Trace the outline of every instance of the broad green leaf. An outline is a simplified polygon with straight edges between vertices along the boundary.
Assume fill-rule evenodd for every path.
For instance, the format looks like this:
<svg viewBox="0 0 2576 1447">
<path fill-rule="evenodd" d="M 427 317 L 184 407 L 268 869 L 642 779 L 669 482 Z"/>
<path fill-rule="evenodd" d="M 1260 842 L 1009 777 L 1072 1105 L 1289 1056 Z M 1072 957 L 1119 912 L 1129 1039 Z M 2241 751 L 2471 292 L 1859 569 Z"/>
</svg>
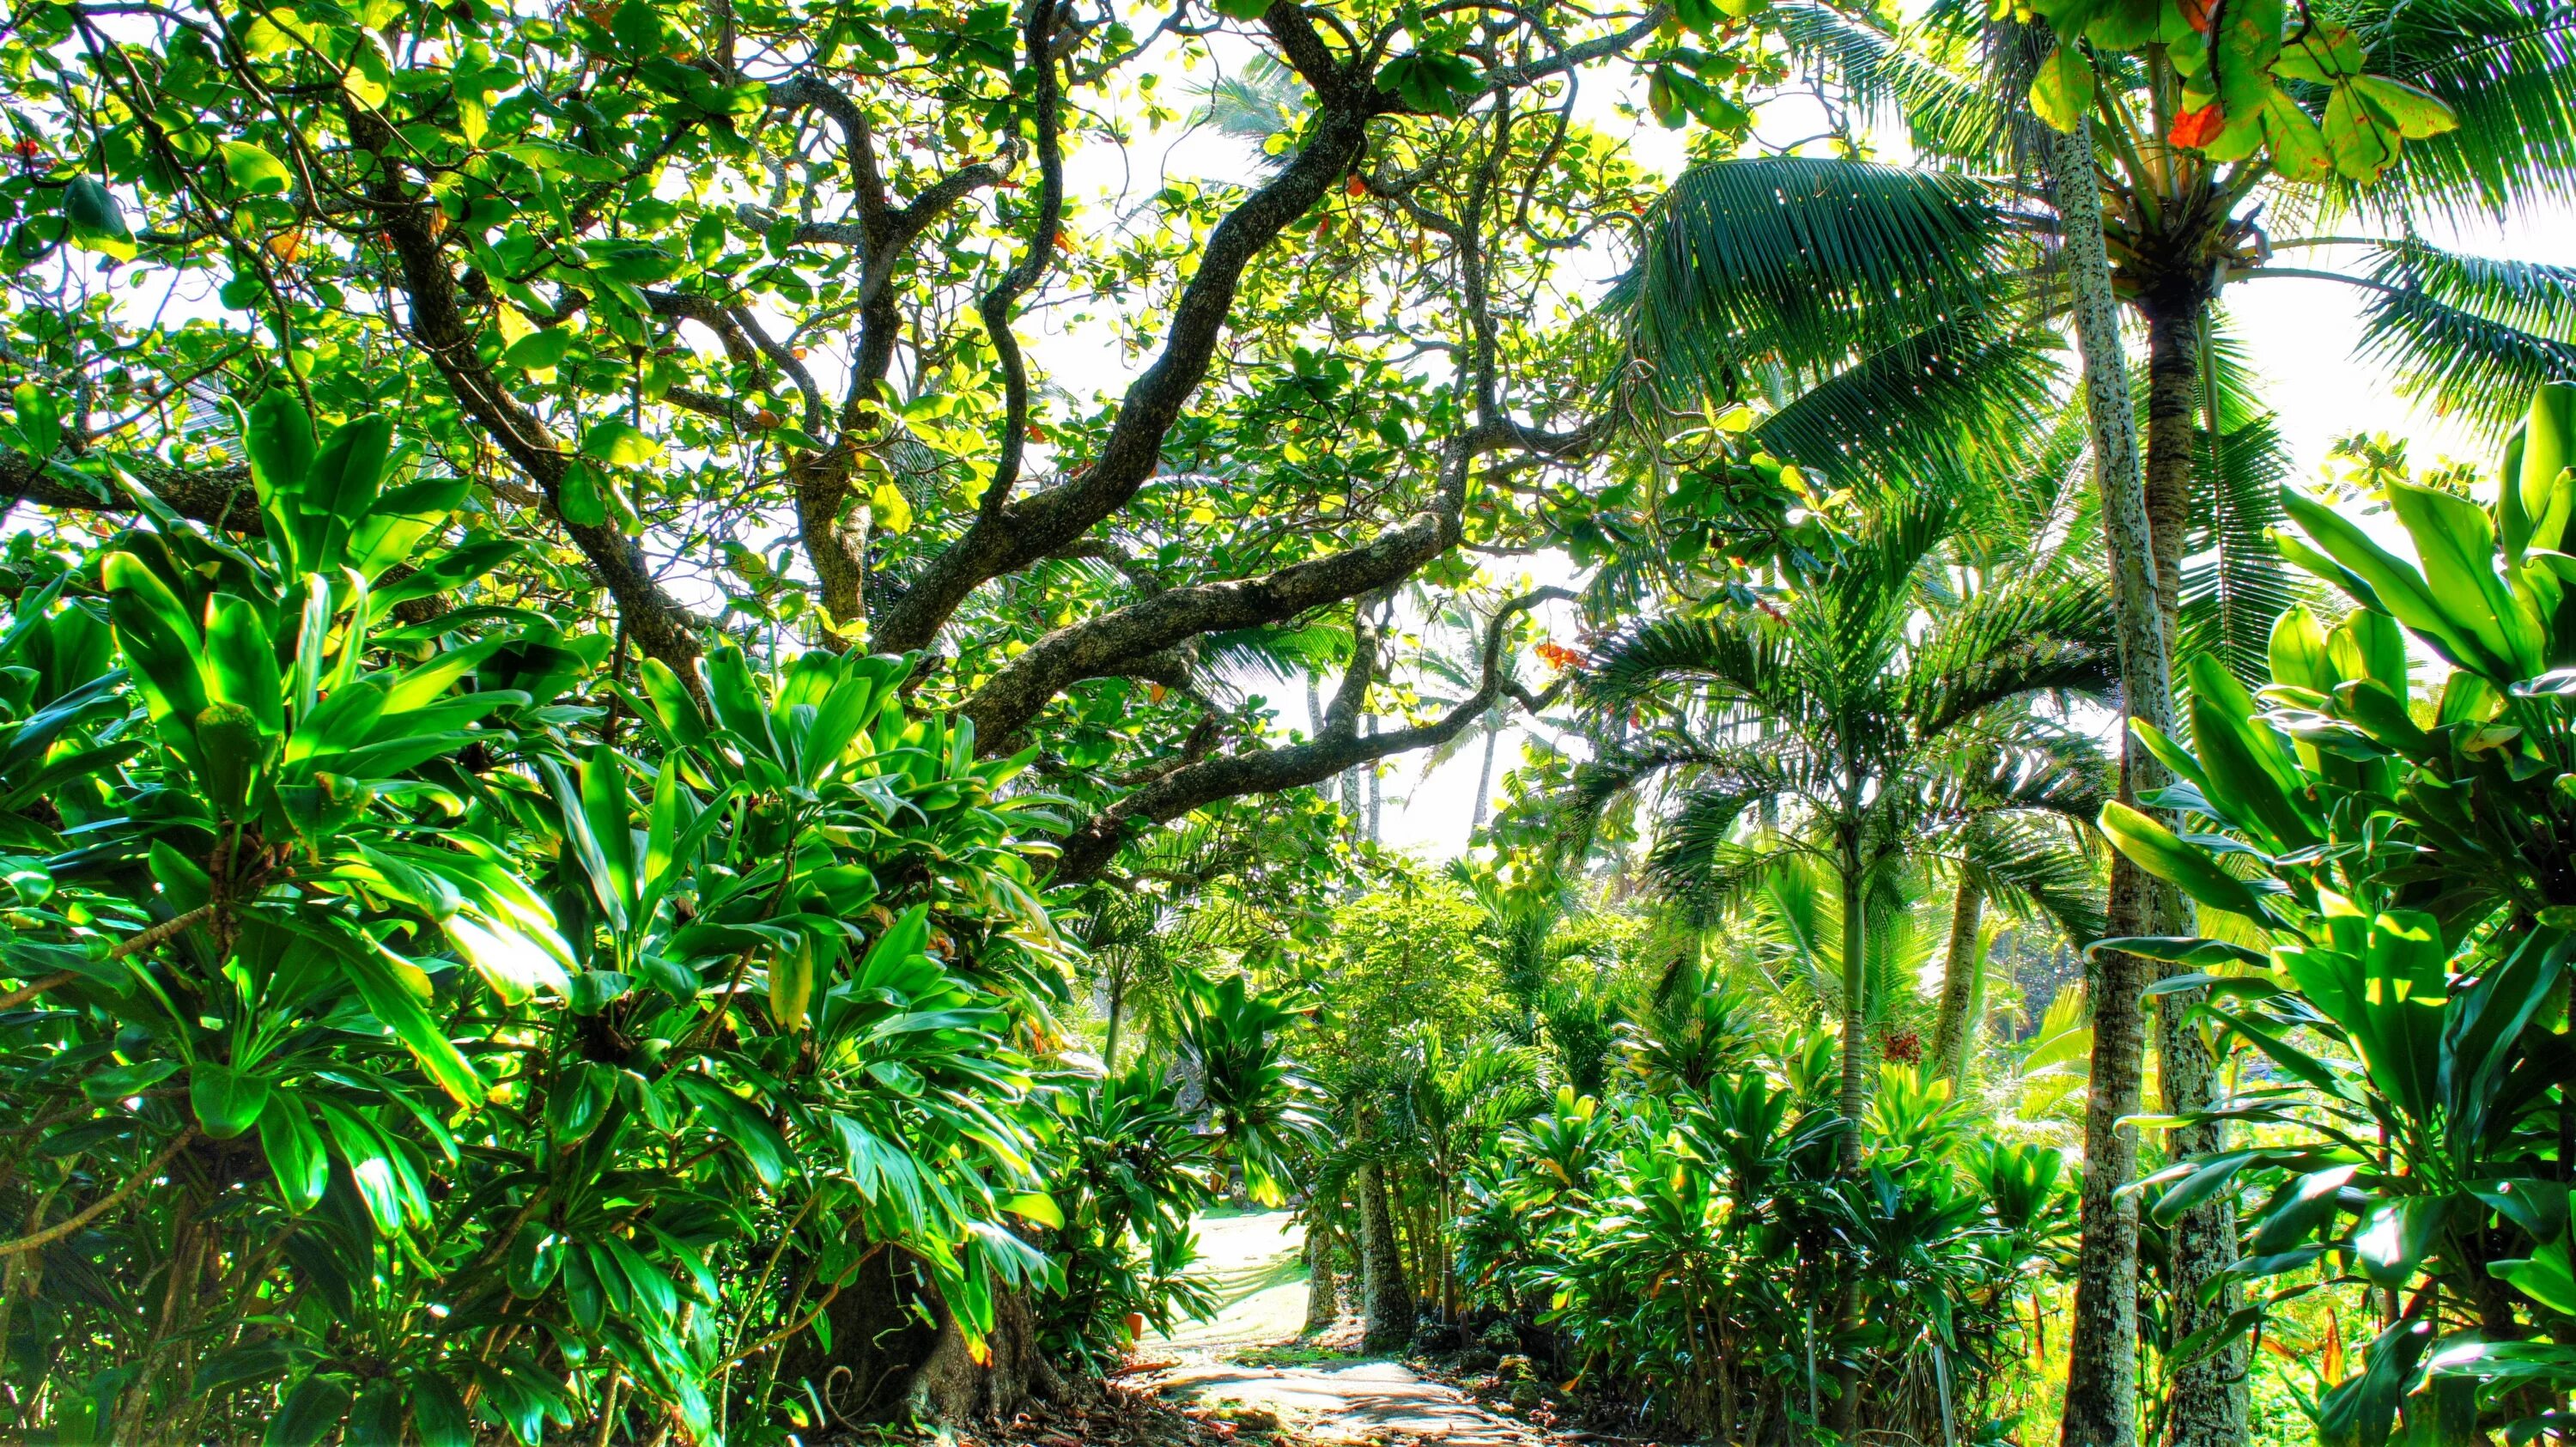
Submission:
<svg viewBox="0 0 2576 1447">
<path fill-rule="evenodd" d="M 2383 76 L 2360 75 L 2349 83 L 2370 104 L 2381 120 L 2397 129 L 2405 140 L 2423 139 L 2458 129 L 2459 120 L 2449 105 L 2431 94 L 2402 81 Z"/>
<path fill-rule="evenodd" d="M 2225 872 L 2206 852 L 2181 840 L 2161 823 L 2115 799 L 2104 804 L 2100 822 L 2104 833 L 2119 850 L 2148 872 L 2177 886 L 2199 903 L 2260 920 L 2266 917 L 2255 894 L 2246 883 Z"/>
<path fill-rule="evenodd" d="M 305 1106 L 284 1090 L 272 1089 L 258 1119 L 263 1152 L 285 1203 L 292 1212 L 308 1211 L 319 1202 L 329 1182 L 324 1143 Z"/>
<path fill-rule="evenodd" d="M 2096 79 L 2091 64 L 2076 44 L 2062 39 L 2050 56 L 2041 63 L 2028 93 L 2033 113 L 2051 127 L 2062 132 L 2074 131 L 2079 119 L 2092 107 Z"/>
<path fill-rule="evenodd" d="M 271 1082 L 264 1077 L 214 1062 L 200 1061 L 191 1067 L 190 1101 L 195 1116 L 209 1138 L 228 1141 L 245 1133 L 259 1122 L 271 1096 Z"/>
<path fill-rule="evenodd" d="M 608 464 L 620 466 L 640 466 L 650 462 L 660 455 L 660 444 L 629 423 L 618 421 L 608 421 L 593 425 L 585 435 L 582 451 L 585 456 Z"/>
<path fill-rule="evenodd" d="M 293 189 L 293 175 L 278 158 L 259 146 L 247 142 L 226 140 L 219 143 L 225 173 L 238 191 L 250 195 L 281 195 Z"/>
<path fill-rule="evenodd" d="M 309 1374 L 286 1389 L 276 1414 L 268 1420 L 261 1447 L 311 1447 L 340 1426 L 349 1409 L 351 1397 L 347 1389 L 333 1378 Z"/>
</svg>

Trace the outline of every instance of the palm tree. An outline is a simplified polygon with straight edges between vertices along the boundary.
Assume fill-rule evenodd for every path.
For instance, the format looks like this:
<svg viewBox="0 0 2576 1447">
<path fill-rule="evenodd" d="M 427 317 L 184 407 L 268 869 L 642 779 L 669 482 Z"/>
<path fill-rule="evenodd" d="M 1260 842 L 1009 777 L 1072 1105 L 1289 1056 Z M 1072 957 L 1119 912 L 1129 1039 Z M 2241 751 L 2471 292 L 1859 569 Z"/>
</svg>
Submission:
<svg viewBox="0 0 2576 1447">
<path fill-rule="evenodd" d="M 2259 542 L 2265 507 L 2209 538 L 2228 447 L 2224 358 L 2212 335 L 2223 288 L 2243 280 L 2299 275 L 2347 282 L 2366 294 L 2367 349 L 2435 402 L 2501 431 L 2513 419 L 2496 409 L 2537 382 L 2576 374 L 2576 271 L 2443 253 L 2415 235 L 2421 221 L 2493 214 L 2565 191 L 2576 154 L 2576 14 L 2544 0 L 2353 0 L 2299 7 L 2313 35 L 2350 34 L 2371 72 L 2416 86 L 2451 109 L 2457 129 L 2408 141 L 2374 182 L 2284 176 L 2263 156 L 2221 162 L 2172 140 L 2183 87 L 2169 46 L 2094 57 L 2095 99 L 2060 131 L 2031 125 L 2024 105 L 2039 51 L 2017 27 L 1989 27 L 1986 6 L 1948 0 L 1903 38 L 1820 3 L 1779 9 L 1794 46 L 1845 83 L 1856 103 L 1900 118 L 1927 170 L 1870 169 L 1868 182 L 1814 187 L 1796 171 L 1855 163 L 1769 159 L 1706 166 L 1678 186 L 1640 264 L 1629 328 L 1642 353 L 1726 401 L 1766 365 L 1800 375 L 1871 425 L 1826 437 L 1782 407 L 1764 427 L 1771 450 L 1812 466 L 1847 461 L 1889 430 L 1949 438 L 2021 364 L 1995 344 L 2009 326 L 2066 307 L 2080 343 L 2132 711 L 2151 722 L 2170 712 L 2171 651 L 2184 630 L 2191 558 L 2216 541 L 2221 601 L 2237 578 L 2256 582 L 2258 607 L 2222 606 L 2239 663 L 2283 600 Z M 2066 1440 L 2115 1447 L 2134 1440 L 2134 1209 L 2121 1191 L 2136 1144 L 2115 1123 L 2138 1109 L 2140 992 L 2152 966 L 2118 955 L 2105 961 L 2088 1150 L 2086 1223 Z M 2177 1385 L 2176 1440 L 2220 1442 L 2244 1435 L 2243 1366 L 2230 1346 L 2185 1365 Z M 2233 1303 L 2199 1291 L 2233 1259 L 2232 1205 L 2220 1197 L 2182 1223 L 2184 1312 L 2215 1325 Z M 2207 1105 L 2215 1066 L 2177 1001 L 2161 1015 L 2167 1110 Z M 2183 929 L 2182 906 L 2115 861 L 2110 928 L 2119 934 Z M 2116 323 L 2118 297 L 2146 328 L 2145 438 L 2139 448 Z M 2036 158 L 2055 217 L 2035 213 L 2010 177 Z M 2360 264 L 2343 272 L 2276 260 L 2332 246 L 2360 252 Z M 2154 761 L 2130 748 L 2123 792 L 2153 791 Z M 2328 88 L 2292 83 L 2294 102 L 2321 112 Z M 2274 238 L 2265 223 L 2303 217 L 2306 234 Z M 2213 1125 L 2206 1139 L 2175 1139 L 2176 1149 L 2220 1149 Z M 1875 462 L 1880 472 L 1910 461 L 1901 450 Z"/>
<path fill-rule="evenodd" d="M 2099 801 L 2103 768 L 2090 738 L 2046 723 L 2028 705 L 2050 696 L 2106 697 L 2116 674 L 2108 610 L 2096 584 L 2058 569 L 2032 568 L 2005 584 L 1961 595 L 1941 549 L 1962 531 L 1957 505 L 1926 494 L 1880 511 L 1829 563 L 1779 601 L 1643 623 L 1599 650 L 1580 688 L 1596 719 L 1655 720 L 1639 738 L 1623 727 L 1573 779 L 1569 818 L 1589 821 L 1616 797 L 1659 783 L 1665 802 L 1645 868 L 1656 886 L 1702 920 L 1738 901 L 1795 856 L 1829 873 L 1838 893 L 1841 1161 L 1847 1175 L 1859 1175 L 1871 1063 L 1873 900 L 1930 841 L 1988 819 L 2052 815 L 2078 819 Z M 1836 1413 L 1848 1431 L 1858 1396 L 1847 1365 Z M 1847 1322 L 1856 1300 L 1847 1290 L 1835 1313 Z M 1779 822 L 1746 830 L 1747 812 Z"/>
<path fill-rule="evenodd" d="M 2026 706 L 2048 695 L 2106 697 L 2115 674 L 2107 611 L 2098 586 L 2063 572 L 2035 570 L 2011 582 L 1955 597 L 1942 547 L 1960 533 L 1961 511 L 1944 499 L 1922 496 L 1880 513 L 1829 565 L 1777 602 L 1644 623 L 1602 648 L 1579 686 L 1595 716 L 1652 716 L 1657 726 L 1603 752 L 1574 775 L 1572 817 L 1591 819 L 1616 796 L 1660 782 L 1667 802 L 1645 868 L 1658 887 L 1700 918 L 1712 918 L 1772 873 L 1785 853 L 1808 856 L 1827 868 L 1838 890 L 1843 1022 L 1841 1110 L 1847 1121 L 1859 1121 L 1868 1094 L 1869 903 L 1874 882 L 1942 837 L 1990 818 L 2055 813 L 2075 817 L 2099 798 L 2098 749 L 2083 735 L 2046 722 Z M 1767 802 L 1780 822 L 1774 831 L 1739 827 Z M 1846 1166 L 1857 1169 L 1861 1141 L 1848 1131 L 1841 1145 Z"/>
</svg>

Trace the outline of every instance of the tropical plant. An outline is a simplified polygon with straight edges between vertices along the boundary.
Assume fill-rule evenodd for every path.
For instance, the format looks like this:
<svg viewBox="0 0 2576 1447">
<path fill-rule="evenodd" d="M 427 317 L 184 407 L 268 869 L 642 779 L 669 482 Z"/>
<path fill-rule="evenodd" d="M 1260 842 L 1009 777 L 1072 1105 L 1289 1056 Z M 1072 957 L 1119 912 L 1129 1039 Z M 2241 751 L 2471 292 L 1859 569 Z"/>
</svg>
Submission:
<svg viewBox="0 0 2576 1447">
<path fill-rule="evenodd" d="M 2026 705 L 2052 695 L 2101 693 L 2111 678 L 2110 650 L 2099 592 L 2078 578 L 2040 573 L 1966 597 L 1917 623 L 1958 516 L 1948 504 L 1924 499 L 1883 513 L 1811 579 L 1800 579 L 1781 602 L 1642 623 L 1597 652 L 1580 694 L 1604 714 L 1652 713 L 1657 724 L 1641 738 L 1605 745 L 1598 761 L 1575 774 L 1568 806 L 1577 820 L 1592 818 L 1615 796 L 1665 778 L 1669 802 L 1646 868 L 1657 884 L 1705 920 L 1773 875 L 1784 858 L 1810 858 L 1830 874 L 1838 899 L 1843 1116 L 1860 1120 L 1869 1078 L 1870 901 L 1896 863 L 1937 847 L 1936 836 L 1988 817 L 2090 813 L 2101 782 L 2090 742 L 2041 721 Z M 1767 804 L 1778 811 L 1777 829 L 1740 827 Z M 1858 1134 L 1843 1145 L 1846 1166 L 1859 1166 Z"/>
<path fill-rule="evenodd" d="M 2553 1338 L 2569 1316 L 2563 1104 L 2552 1091 L 2567 1049 L 2555 1007 L 2575 897 L 2560 833 L 2570 801 L 2548 785 L 2572 764 L 2561 675 L 2576 659 L 2556 558 L 2576 509 L 2576 387 L 2542 388 L 2506 455 L 2492 506 L 2401 480 L 2383 492 L 2416 557 L 2405 559 L 2329 508 L 2294 493 L 2283 500 L 2305 536 L 2283 536 L 2283 551 L 2359 605 L 2330 631 L 2303 608 L 2285 615 L 2273 634 L 2271 681 L 2258 705 L 2222 668 L 2194 669 L 2190 740 L 2143 734 L 2179 777 L 2161 801 L 2196 827 L 2182 834 L 2114 802 L 2103 822 L 2117 846 L 2212 910 L 2249 923 L 2270 950 L 2196 937 L 2127 945 L 2196 969 L 2167 988 L 2208 988 L 2228 1001 L 2202 1013 L 2269 1061 L 2275 1073 L 2217 1108 L 2268 1128 L 2246 1148 L 2179 1161 L 2156 1181 L 2155 1213 L 2166 1220 L 2216 1194 L 2266 1188 L 2239 1276 L 2260 1283 L 2317 1264 L 2329 1281 L 2385 1294 L 2384 1328 L 2351 1377 L 2327 1389 L 2314 1409 L 2325 1440 L 2386 1441 L 2400 1412 L 2446 1435 L 2538 1422 L 2576 1369 Z M 2409 639 L 2452 666 L 2436 695 L 2418 696 Z"/>
<path fill-rule="evenodd" d="M 970 728 L 903 709 L 900 660 L 810 653 L 766 677 L 725 646 L 690 683 L 648 659 L 639 687 L 612 684 L 644 747 L 572 741 L 600 712 L 571 693 L 610 650 L 521 610 L 466 606 L 396 629 L 392 610 L 467 584 L 513 545 L 445 536 L 461 480 L 408 480 L 381 421 L 316 431 L 296 400 L 269 393 L 244 424 L 262 532 L 239 548 L 145 503 L 146 521 L 18 598 L 0 644 L 10 663 L 8 828 L 18 906 L 5 921 L 6 1090 L 31 1147 L 10 1165 L 5 1340 L 16 1425 L 63 1440 L 182 1441 L 266 1427 L 268 1439 L 470 1440 L 487 1425 L 529 1443 L 579 1422 L 676 1423 L 702 1436 L 808 1414 L 781 1365 L 859 1271 L 899 1254 L 969 1343 L 993 1330 L 1004 1293 L 1055 1284 L 1059 1268 L 1003 1224 L 1049 1214 L 1036 1190 L 1047 1134 L 1021 1039 L 1063 995 L 1064 951 L 1032 889 L 1025 832 L 1048 824 L 1043 795 L 1000 796 L 1017 763 L 976 760 Z"/>
</svg>

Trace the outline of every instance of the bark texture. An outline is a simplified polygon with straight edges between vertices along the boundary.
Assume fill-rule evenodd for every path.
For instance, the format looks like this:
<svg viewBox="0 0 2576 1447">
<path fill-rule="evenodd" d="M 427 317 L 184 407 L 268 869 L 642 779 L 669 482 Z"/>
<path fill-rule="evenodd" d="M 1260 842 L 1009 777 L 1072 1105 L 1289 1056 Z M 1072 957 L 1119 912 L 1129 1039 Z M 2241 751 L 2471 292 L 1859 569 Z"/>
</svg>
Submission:
<svg viewBox="0 0 2576 1447">
<path fill-rule="evenodd" d="M 1937 1013 L 1933 1050 L 1938 1071 L 1958 1089 L 1964 1087 L 1969 1046 L 1975 1032 L 1971 1016 L 1971 1004 L 1984 963 L 1979 946 L 1985 890 L 1976 879 L 1963 873 L 1954 894 L 1944 960 L 1943 986 Z"/>
<path fill-rule="evenodd" d="M 2086 1114 L 2080 1245 L 2061 1438 L 2064 1447 L 2134 1447 L 2137 1435 L 2137 1204 L 2123 1189 L 2136 1175 L 2137 1133 L 2118 1122 L 2139 1112 L 2143 1057 L 2142 993 L 2153 965 L 2137 956 L 2105 951 L 2097 956 L 2090 983 L 2095 1029 Z M 2169 663 L 2141 459 L 2109 261 L 2089 123 L 2080 119 L 2071 133 L 2037 127 L 2042 163 L 2060 226 L 2083 372 L 2096 478 L 2110 560 L 2127 717 L 2170 722 Z M 2151 933 L 2156 908 L 2146 875 L 2114 853 L 2108 915 L 2113 935 Z M 2120 791 L 2125 800 L 2162 782 L 2160 765 L 2124 732 Z"/>
<path fill-rule="evenodd" d="M 1839 1151 L 1843 1174 L 1858 1175 L 1862 1161 L 1862 1116 L 1866 1107 L 1871 1053 L 1868 1035 L 1866 878 L 1856 836 L 1847 833 L 1843 842 L 1841 876 L 1843 975 L 1842 1057 L 1839 1108 L 1844 1124 Z M 1832 1417 L 1833 1430 L 1847 1441 L 1857 1429 L 1862 1384 L 1854 1361 L 1838 1359 L 1833 1370 L 1838 1386 Z M 1858 1327 L 1858 1298 L 1854 1283 L 1846 1280 L 1838 1292 L 1834 1312 L 1841 1333 Z"/>
<path fill-rule="evenodd" d="M 1337 1323 L 1340 1311 L 1340 1293 L 1333 1262 L 1333 1235 L 1328 1214 L 1318 1204 L 1310 1206 L 1304 1246 L 1305 1260 L 1309 1276 L 1309 1288 L 1305 1319 L 1301 1334 L 1311 1336 L 1327 1331 Z"/>
<path fill-rule="evenodd" d="M 994 1327 L 986 1343 L 988 1361 L 977 1362 L 955 1320 L 909 1254 L 889 1249 L 871 1258 L 826 1308 L 830 1334 L 802 1331 L 783 1345 L 779 1369 L 780 1391 L 808 1382 L 836 1426 L 852 1427 L 915 1417 L 956 1425 L 988 1418 L 1007 1420 L 1035 1401 L 1061 1400 L 1066 1385 L 1037 1348 L 1035 1318 L 1019 1293 L 996 1290 Z"/>
<path fill-rule="evenodd" d="M 1416 1308 L 1411 1286 L 1404 1269 L 1395 1234 L 1384 1167 L 1374 1162 L 1364 1167 L 1359 1178 L 1365 1299 L 1364 1351 L 1397 1353 L 1409 1344 L 1416 1328 Z"/>
<path fill-rule="evenodd" d="M 2199 434 L 2194 418 L 2207 401 L 2199 396 L 2209 271 L 2186 259 L 2159 290 L 2142 297 L 2149 338 L 2148 426 L 2144 469 L 2163 633 L 2168 643 L 2179 637 L 2180 571 Z M 2176 1340 L 2218 1329 L 2237 1308 L 2241 1292 L 2225 1275 L 2237 1258 L 2236 1204 L 2231 1194 L 2221 1193 L 2180 1216 L 2172 1228 L 2169 1282 Z M 2242 1332 L 2174 1367 L 2167 1435 L 2174 1447 L 2230 1447 L 2247 1439 L 2249 1406 L 2247 1376 L 2249 1344 Z M 2218 1058 L 2192 1012 L 2207 992 L 2198 990 L 2159 997 L 2157 1042 L 2162 1107 L 2169 1115 L 2205 1110 L 2216 1103 L 2220 1087 Z M 2166 1136 L 2166 1150 L 2176 1158 L 2226 1150 L 2226 1127 L 2211 1123 L 2175 1129 Z M 2157 890 L 2158 933 L 2194 933 L 2189 903 L 2168 888 Z"/>
</svg>

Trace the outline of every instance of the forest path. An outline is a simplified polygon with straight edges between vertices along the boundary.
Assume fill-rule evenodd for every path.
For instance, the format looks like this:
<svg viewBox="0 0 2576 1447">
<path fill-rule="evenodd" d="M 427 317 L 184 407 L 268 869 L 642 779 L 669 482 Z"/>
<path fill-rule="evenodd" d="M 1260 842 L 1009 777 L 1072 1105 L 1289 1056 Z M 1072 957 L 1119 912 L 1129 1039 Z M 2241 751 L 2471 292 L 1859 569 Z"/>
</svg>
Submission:
<svg viewBox="0 0 2576 1447">
<path fill-rule="evenodd" d="M 1156 1363 L 1139 1377 L 1176 1403 L 1214 1411 L 1247 1435 L 1274 1430 L 1282 1440 L 1318 1443 L 1386 1443 L 1404 1439 L 1458 1443 L 1462 1447 L 1525 1447 L 1547 1440 L 1530 1426 L 1489 1412 L 1446 1384 L 1424 1378 L 1398 1361 L 1355 1356 L 1357 1330 L 1350 1321 L 1319 1339 L 1299 1340 L 1307 1299 L 1302 1230 L 1285 1211 L 1214 1214 L 1198 1223 L 1202 1258 L 1193 1272 L 1215 1288 L 1222 1308 L 1211 1321 L 1180 1324 L 1170 1336 L 1149 1335 L 1137 1346 L 1137 1357 Z"/>
</svg>

